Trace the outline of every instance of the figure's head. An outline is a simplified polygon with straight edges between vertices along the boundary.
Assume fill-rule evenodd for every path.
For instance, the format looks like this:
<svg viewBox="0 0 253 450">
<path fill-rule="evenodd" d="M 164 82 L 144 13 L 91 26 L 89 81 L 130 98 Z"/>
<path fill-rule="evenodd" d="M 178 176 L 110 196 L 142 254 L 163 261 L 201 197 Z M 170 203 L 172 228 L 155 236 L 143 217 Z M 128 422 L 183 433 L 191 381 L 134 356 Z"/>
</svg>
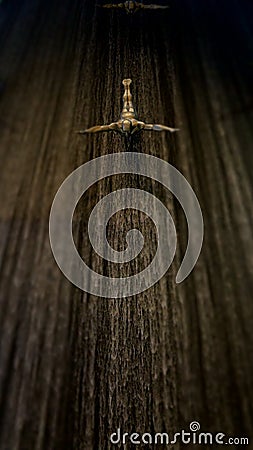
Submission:
<svg viewBox="0 0 253 450">
<path fill-rule="evenodd" d="M 124 121 L 123 119 L 122 125 L 122 129 L 124 133 L 130 133 L 131 131 L 131 121 L 126 119 Z"/>
</svg>

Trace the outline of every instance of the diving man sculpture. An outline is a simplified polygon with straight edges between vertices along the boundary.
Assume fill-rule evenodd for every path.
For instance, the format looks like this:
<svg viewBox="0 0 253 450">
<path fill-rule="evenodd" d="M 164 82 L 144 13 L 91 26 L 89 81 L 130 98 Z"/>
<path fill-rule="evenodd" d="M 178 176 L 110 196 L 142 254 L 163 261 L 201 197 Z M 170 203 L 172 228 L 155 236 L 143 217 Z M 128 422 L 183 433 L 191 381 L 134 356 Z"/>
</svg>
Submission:
<svg viewBox="0 0 253 450">
<path fill-rule="evenodd" d="M 129 141 L 132 136 L 142 131 L 168 131 L 172 133 L 180 130 L 163 125 L 157 124 L 147 124 L 144 122 L 138 120 L 137 115 L 132 102 L 132 96 L 130 90 L 131 79 L 125 79 L 121 82 L 124 86 L 123 107 L 119 121 L 106 125 L 99 125 L 77 132 L 81 134 L 103 132 L 107 132 L 112 131 L 117 132 L 123 134 Z"/>
<path fill-rule="evenodd" d="M 169 6 L 165 6 L 154 4 L 145 4 L 138 2 L 134 0 L 128 0 L 124 2 L 115 4 L 111 3 L 102 5 L 98 5 L 104 8 L 117 9 L 123 9 L 125 10 L 127 14 L 132 14 L 141 9 L 148 9 L 152 10 L 161 9 L 165 9 L 169 8 Z"/>
</svg>

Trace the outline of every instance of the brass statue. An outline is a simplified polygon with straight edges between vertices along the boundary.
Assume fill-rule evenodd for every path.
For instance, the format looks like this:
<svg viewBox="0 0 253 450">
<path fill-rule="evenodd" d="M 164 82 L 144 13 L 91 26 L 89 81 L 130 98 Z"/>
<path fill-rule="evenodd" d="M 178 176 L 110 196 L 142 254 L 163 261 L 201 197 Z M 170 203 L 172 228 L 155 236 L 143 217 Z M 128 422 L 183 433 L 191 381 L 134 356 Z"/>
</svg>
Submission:
<svg viewBox="0 0 253 450">
<path fill-rule="evenodd" d="M 145 4 L 138 2 L 134 0 L 128 0 L 124 2 L 116 4 L 112 3 L 102 5 L 98 5 L 104 8 L 117 9 L 123 9 L 125 10 L 127 14 L 132 14 L 141 9 L 148 9 L 152 10 L 161 9 L 165 9 L 169 8 L 169 6 L 165 6 L 154 4 Z"/>
<path fill-rule="evenodd" d="M 172 133 L 180 130 L 163 125 L 157 124 L 147 124 L 144 122 L 138 120 L 137 115 L 132 102 L 132 96 L 130 90 L 131 79 L 124 79 L 122 83 L 125 89 L 123 97 L 123 107 L 119 121 L 106 125 L 99 125 L 77 132 L 81 134 L 103 132 L 107 132 L 111 131 L 118 132 L 122 134 L 129 140 L 134 135 L 144 130 L 161 131 L 168 131 Z"/>
</svg>

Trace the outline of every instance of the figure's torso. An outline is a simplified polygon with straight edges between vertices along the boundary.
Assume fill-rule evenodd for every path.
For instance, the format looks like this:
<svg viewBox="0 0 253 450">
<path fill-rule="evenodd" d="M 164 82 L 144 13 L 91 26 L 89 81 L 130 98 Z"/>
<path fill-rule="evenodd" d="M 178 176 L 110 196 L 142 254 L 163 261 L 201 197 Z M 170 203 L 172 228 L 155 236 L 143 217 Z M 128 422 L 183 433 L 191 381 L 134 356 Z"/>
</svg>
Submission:
<svg viewBox="0 0 253 450">
<path fill-rule="evenodd" d="M 132 0 L 127 0 L 126 2 L 125 0 L 124 6 L 125 4 L 125 8 L 128 13 L 132 13 L 133 12 L 137 9 L 136 2 Z"/>
<path fill-rule="evenodd" d="M 131 108 L 127 109 L 123 109 L 123 110 L 121 114 L 121 118 L 122 120 L 126 120 L 127 119 L 132 120 L 137 118 L 136 115 L 136 110 L 135 112 L 134 108 Z"/>
</svg>

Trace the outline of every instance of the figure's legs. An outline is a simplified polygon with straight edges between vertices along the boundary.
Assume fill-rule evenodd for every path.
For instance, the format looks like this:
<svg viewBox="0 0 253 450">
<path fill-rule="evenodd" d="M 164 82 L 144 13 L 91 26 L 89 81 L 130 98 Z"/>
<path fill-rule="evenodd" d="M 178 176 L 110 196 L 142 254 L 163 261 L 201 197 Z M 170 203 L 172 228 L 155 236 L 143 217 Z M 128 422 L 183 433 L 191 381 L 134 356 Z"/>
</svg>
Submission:
<svg viewBox="0 0 253 450">
<path fill-rule="evenodd" d="M 132 101 L 132 95 L 130 89 L 130 85 L 132 81 L 131 79 L 124 79 L 122 82 L 125 88 L 123 98 L 123 108 L 122 113 L 121 115 L 122 119 L 129 118 L 135 118 L 135 112 Z"/>
</svg>

